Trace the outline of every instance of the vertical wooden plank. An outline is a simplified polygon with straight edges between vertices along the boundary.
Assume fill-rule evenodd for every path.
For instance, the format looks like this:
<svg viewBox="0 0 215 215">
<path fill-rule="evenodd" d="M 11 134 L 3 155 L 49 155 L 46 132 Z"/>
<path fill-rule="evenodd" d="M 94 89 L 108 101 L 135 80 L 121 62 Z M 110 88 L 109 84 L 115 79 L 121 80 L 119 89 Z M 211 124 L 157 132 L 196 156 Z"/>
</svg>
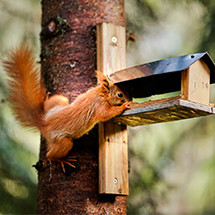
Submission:
<svg viewBox="0 0 215 215">
<path fill-rule="evenodd" d="M 187 70 L 183 71 L 182 70 L 181 81 L 181 97 L 184 99 L 206 105 L 209 105 L 209 101 L 210 77 L 210 71 L 208 67 L 203 60 L 199 60 L 192 64 Z"/>
<path fill-rule="evenodd" d="M 129 187 L 128 182 L 128 149 L 127 130 L 125 125 L 120 125 L 113 123 L 108 122 L 104 123 L 100 123 L 99 126 L 99 194 L 107 194 L 128 195 L 128 191 Z M 109 76 L 111 74 L 115 71 L 122 69 L 126 67 L 126 41 L 125 28 L 121 26 L 117 26 L 111 23 L 103 23 L 97 26 L 97 69 L 103 72 L 104 74 Z"/>
</svg>

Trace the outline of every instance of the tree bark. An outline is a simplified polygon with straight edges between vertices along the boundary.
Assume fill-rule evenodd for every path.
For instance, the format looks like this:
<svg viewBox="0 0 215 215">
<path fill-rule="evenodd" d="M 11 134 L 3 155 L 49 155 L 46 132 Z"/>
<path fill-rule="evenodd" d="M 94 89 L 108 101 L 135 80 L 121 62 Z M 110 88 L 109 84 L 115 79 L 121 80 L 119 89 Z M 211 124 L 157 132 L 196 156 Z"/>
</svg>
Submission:
<svg viewBox="0 0 215 215">
<path fill-rule="evenodd" d="M 114 0 L 110 1 L 104 0 L 97 1 L 79 0 L 75 1 L 67 0 L 42 0 L 42 7 L 41 57 L 42 74 L 45 80 L 46 86 L 48 91 L 54 94 L 62 94 L 68 97 L 71 102 L 81 93 L 95 85 L 96 81 L 93 73 L 96 68 L 96 36 L 95 27 L 98 23 L 105 22 L 110 22 L 119 25 L 125 26 L 124 0 Z M 75 141 L 74 147 L 70 154 L 78 157 L 77 169 L 67 169 L 67 175 L 62 172 L 60 165 L 56 164 L 49 168 L 49 163 L 45 157 L 46 151 L 46 144 L 43 138 L 41 144 L 39 174 L 37 214 L 126 214 L 126 196 L 98 195 L 98 136 L 97 127 L 87 135 Z"/>
</svg>

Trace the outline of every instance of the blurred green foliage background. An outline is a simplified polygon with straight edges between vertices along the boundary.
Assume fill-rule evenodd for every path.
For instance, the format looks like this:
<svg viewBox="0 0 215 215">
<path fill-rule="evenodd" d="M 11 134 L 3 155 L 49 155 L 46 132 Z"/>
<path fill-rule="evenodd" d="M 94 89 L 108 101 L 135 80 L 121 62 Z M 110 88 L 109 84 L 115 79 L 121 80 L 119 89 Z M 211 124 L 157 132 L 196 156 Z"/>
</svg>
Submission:
<svg viewBox="0 0 215 215">
<path fill-rule="evenodd" d="M 7 98 L 5 74 L 1 66 L 0 73 L 1 76 L 0 81 L 0 214 L 36 214 L 37 182 L 37 177 L 36 170 L 32 166 L 38 159 L 40 137 L 38 133 L 33 133 L 19 126 L 18 122 L 16 122 L 12 114 Z M 0 54 L 1 60 L 5 57 L 6 53 L 11 49 L 18 46 L 23 42 L 27 41 L 34 48 L 36 56 L 39 58 L 39 48 L 40 18 L 41 16 L 40 1 L 36 0 L 21 0 L 17 1 L 9 0 L 0 0 L 0 48 L 1 46 Z"/>
<path fill-rule="evenodd" d="M 133 128 L 129 129 L 130 190 L 130 194 L 128 198 L 128 214 L 153 215 L 157 214 L 170 215 L 200 215 L 215 214 L 215 131 L 215 120 L 213 116 L 200 118 Z M 127 66 L 131 66 L 170 57 L 206 51 L 215 59 L 215 1 L 209 0 L 183 0 L 179 1 L 173 0 L 125 0 L 125 5 L 127 21 L 127 30 L 136 35 L 136 41 L 127 43 Z M 36 172 L 32 167 L 38 159 L 40 136 L 19 126 L 13 116 L 7 100 L 5 73 L 1 67 L 0 92 L 0 209 L 0 214 L 35 214 L 36 202 L 37 177 Z M 39 61 L 39 41 L 41 10 L 39 0 L 0 0 L 0 7 L 0 57 L 4 57 L 7 51 L 27 41 L 34 49 Z M 211 101 L 215 103 L 215 88 L 211 86 Z"/>
</svg>

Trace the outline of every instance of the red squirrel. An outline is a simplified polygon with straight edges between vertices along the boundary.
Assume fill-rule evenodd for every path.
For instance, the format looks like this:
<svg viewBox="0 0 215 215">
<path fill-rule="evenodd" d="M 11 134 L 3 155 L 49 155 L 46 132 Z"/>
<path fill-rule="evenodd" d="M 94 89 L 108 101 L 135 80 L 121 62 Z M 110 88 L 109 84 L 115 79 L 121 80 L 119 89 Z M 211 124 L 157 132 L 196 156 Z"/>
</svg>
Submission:
<svg viewBox="0 0 215 215">
<path fill-rule="evenodd" d="M 81 137 L 93 128 L 96 123 L 106 121 L 120 114 L 125 110 L 130 108 L 131 103 L 125 94 L 119 88 L 106 78 L 106 77 L 102 72 L 96 71 L 97 85 L 86 92 L 78 96 L 75 101 L 70 104 L 68 99 L 62 95 L 57 95 L 49 96 L 46 92 L 43 80 L 40 76 L 36 63 L 31 50 L 27 45 L 14 50 L 9 54 L 8 59 L 3 62 L 3 66 L 9 77 L 9 100 L 13 107 L 17 119 L 25 126 L 29 126 L 38 129 L 46 140 L 47 146 L 47 152 L 46 157 L 51 161 L 60 161 L 63 169 L 63 163 L 67 163 L 72 160 L 66 157 L 73 146 L 73 140 Z"/>
</svg>

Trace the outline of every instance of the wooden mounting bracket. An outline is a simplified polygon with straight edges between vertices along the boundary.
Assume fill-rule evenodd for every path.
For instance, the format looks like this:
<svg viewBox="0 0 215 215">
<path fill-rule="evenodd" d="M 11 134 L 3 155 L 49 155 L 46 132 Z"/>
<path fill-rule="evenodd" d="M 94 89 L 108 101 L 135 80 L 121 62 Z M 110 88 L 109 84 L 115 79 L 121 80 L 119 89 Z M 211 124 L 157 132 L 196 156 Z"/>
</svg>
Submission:
<svg viewBox="0 0 215 215">
<path fill-rule="evenodd" d="M 128 195 L 129 191 L 128 178 L 128 145 L 127 132 L 126 125 L 119 125 L 110 121 L 105 123 L 99 123 L 99 194 L 105 194 Z M 126 35 L 125 28 L 121 26 L 117 26 L 113 24 L 109 23 L 102 23 L 97 26 L 97 69 L 102 72 L 106 75 L 110 76 L 114 72 L 122 69 L 126 67 Z"/>
</svg>

